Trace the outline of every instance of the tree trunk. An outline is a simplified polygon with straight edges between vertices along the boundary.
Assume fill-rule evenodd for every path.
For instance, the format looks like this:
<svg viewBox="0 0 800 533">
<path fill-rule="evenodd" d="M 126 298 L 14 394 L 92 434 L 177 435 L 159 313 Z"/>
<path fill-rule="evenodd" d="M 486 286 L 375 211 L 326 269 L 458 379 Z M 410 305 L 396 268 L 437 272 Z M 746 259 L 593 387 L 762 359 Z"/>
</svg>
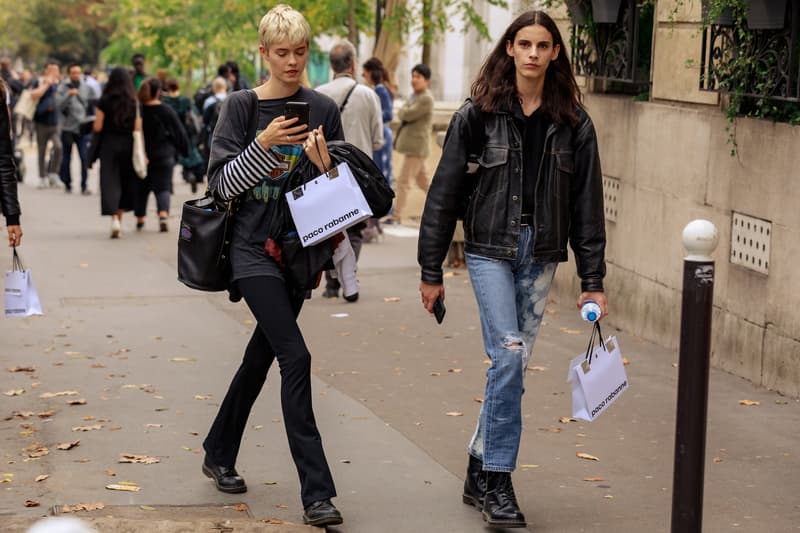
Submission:
<svg viewBox="0 0 800 533">
<path fill-rule="evenodd" d="M 422 28 L 423 38 L 422 57 L 422 63 L 430 67 L 431 55 L 431 47 L 433 38 L 431 24 L 431 20 L 433 5 L 433 0 L 423 0 L 422 5 Z"/>
<path fill-rule="evenodd" d="M 382 61 L 389 75 L 388 84 L 396 94 L 397 88 L 395 72 L 398 66 L 400 53 L 403 43 L 404 36 L 397 30 L 398 24 L 390 25 L 382 24 L 383 28 L 376 42 L 374 50 L 374 55 Z M 397 9 L 406 5 L 407 0 L 385 0 L 384 19 L 389 18 L 395 13 Z"/>
<path fill-rule="evenodd" d="M 357 25 L 356 20 L 356 0 L 349 0 L 348 19 L 348 37 L 351 43 L 355 46 L 357 51 L 359 47 L 359 37 Z"/>
</svg>

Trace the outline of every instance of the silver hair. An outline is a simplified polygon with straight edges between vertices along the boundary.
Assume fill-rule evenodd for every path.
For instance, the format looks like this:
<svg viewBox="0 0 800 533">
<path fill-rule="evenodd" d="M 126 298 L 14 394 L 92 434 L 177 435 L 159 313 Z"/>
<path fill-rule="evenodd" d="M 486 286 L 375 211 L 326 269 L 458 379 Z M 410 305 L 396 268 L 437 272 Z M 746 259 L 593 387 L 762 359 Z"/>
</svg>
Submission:
<svg viewBox="0 0 800 533">
<path fill-rule="evenodd" d="M 356 50 L 354 45 L 348 40 L 339 40 L 332 47 L 329 54 L 329 62 L 334 73 L 342 73 L 348 71 L 352 66 L 356 59 Z"/>
</svg>

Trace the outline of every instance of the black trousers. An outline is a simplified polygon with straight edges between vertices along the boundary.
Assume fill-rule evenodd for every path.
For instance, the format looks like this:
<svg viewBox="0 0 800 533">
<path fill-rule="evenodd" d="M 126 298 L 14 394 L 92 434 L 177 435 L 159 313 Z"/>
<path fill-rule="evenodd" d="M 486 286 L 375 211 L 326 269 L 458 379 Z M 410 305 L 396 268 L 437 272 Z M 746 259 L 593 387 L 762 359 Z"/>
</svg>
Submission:
<svg viewBox="0 0 800 533">
<path fill-rule="evenodd" d="M 324 454 L 321 437 L 317 428 L 312 406 L 311 375 L 311 357 L 296 321 L 303 302 L 304 295 L 290 295 L 285 282 L 278 278 L 265 276 L 238 280 L 238 287 L 258 324 L 246 348 L 242 364 L 236 373 L 203 445 L 206 452 L 215 464 L 231 467 L 235 465 L 241 441 L 252 406 L 262 388 L 272 362 L 277 358 L 281 376 L 281 400 L 284 422 L 291 452 L 299 475 L 303 507 L 318 501 L 336 496 L 334 482 Z"/>
</svg>

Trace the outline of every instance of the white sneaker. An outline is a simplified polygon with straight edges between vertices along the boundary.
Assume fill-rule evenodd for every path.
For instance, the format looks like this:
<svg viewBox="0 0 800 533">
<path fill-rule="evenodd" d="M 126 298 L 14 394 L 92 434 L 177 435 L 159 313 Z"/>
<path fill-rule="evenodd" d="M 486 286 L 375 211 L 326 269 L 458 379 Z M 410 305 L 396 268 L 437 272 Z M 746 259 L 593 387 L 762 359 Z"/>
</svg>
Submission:
<svg viewBox="0 0 800 533">
<path fill-rule="evenodd" d="M 49 173 L 48 175 L 49 183 L 50 187 L 61 187 L 62 183 L 58 174 L 54 173 Z"/>
<path fill-rule="evenodd" d="M 121 231 L 121 224 L 119 218 L 112 218 L 110 238 L 114 239 L 119 238 Z"/>
<path fill-rule="evenodd" d="M 40 182 L 37 188 L 42 189 L 44 189 L 49 188 L 49 184 L 47 178 L 40 178 Z"/>
</svg>

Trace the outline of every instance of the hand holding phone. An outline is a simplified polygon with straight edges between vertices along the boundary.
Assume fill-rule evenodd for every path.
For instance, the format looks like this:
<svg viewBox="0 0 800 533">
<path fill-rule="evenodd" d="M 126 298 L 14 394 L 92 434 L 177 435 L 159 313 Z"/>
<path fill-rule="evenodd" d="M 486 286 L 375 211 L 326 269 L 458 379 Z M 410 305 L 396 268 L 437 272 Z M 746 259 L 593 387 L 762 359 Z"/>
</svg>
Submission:
<svg viewBox="0 0 800 533">
<path fill-rule="evenodd" d="M 446 311 L 446 308 L 440 296 L 434 301 L 433 308 L 433 313 L 438 324 L 442 323 L 444 319 Z"/>
</svg>

